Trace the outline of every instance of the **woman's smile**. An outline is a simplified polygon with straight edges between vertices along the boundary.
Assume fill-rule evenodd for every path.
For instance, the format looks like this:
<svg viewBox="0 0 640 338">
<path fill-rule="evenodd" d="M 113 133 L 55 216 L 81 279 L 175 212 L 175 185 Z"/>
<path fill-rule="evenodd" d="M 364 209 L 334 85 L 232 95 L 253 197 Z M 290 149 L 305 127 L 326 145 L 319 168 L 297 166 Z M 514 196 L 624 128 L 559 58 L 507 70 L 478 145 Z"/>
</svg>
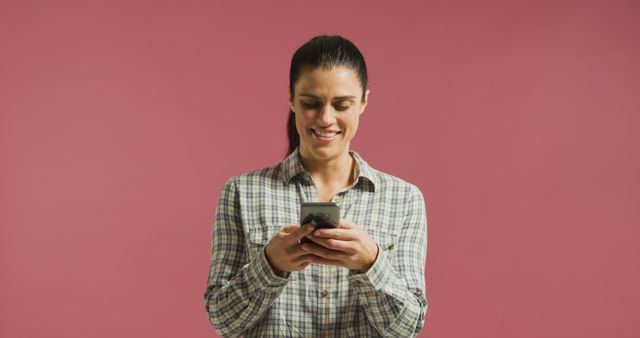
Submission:
<svg viewBox="0 0 640 338">
<path fill-rule="evenodd" d="M 311 127 L 311 132 L 313 136 L 313 138 L 317 140 L 322 143 L 329 143 L 336 139 L 337 137 L 340 133 L 339 131 L 331 130 L 320 130 L 312 128 Z"/>
</svg>

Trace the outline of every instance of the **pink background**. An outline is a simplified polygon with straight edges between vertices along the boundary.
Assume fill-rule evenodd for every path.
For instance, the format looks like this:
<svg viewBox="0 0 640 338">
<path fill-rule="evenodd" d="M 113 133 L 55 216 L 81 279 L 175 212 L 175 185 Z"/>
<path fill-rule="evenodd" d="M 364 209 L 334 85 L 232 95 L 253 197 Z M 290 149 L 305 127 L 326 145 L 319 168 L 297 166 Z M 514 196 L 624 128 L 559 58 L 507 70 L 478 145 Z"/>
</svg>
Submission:
<svg viewBox="0 0 640 338">
<path fill-rule="evenodd" d="M 435 2 L 257 1 L 253 2 L 173 1 L 1 1 L 0 12 L 0 337 L 215 337 L 206 315 L 202 298 L 208 273 L 212 219 L 222 185 L 230 176 L 276 163 L 284 157 L 289 62 L 295 49 L 316 34 L 340 34 L 352 40 L 364 54 L 369 68 L 371 97 L 352 146 L 373 166 L 420 186 L 427 200 L 429 231 L 427 266 L 428 315 L 420 337 L 640 337 L 640 244 L 640 94 L 640 4 L 636 1 L 471 1 Z"/>
</svg>

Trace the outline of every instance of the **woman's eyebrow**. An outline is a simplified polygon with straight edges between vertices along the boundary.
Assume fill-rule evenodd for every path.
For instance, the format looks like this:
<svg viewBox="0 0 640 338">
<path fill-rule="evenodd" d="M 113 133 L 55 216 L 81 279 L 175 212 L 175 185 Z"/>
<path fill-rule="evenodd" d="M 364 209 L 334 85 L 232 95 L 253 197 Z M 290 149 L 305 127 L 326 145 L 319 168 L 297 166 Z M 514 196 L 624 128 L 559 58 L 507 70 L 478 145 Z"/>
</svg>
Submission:
<svg viewBox="0 0 640 338">
<path fill-rule="evenodd" d="M 338 96 L 333 99 L 341 99 L 339 100 L 348 99 L 356 99 L 356 96 L 351 95 L 348 95 L 344 96 Z M 301 96 L 306 96 L 314 98 L 318 98 L 319 99 L 321 97 L 312 94 L 306 93 L 302 93 L 298 95 Z"/>
</svg>

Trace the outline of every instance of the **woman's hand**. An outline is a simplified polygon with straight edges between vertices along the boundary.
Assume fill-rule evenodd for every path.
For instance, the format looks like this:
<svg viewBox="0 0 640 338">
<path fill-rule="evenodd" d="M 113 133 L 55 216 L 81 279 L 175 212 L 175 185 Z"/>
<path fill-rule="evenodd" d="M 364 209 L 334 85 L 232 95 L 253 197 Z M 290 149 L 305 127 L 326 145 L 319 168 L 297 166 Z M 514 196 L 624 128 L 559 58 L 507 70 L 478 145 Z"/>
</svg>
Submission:
<svg viewBox="0 0 640 338">
<path fill-rule="evenodd" d="M 315 255 L 311 257 L 314 263 L 342 266 L 358 273 L 363 273 L 369 270 L 377 258 L 379 248 L 377 244 L 369 234 L 363 229 L 351 222 L 345 219 L 340 219 L 338 228 L 329 228 L 317 229 L 306 236 L 314 243 L 306 243 L 302 245 L 302 249 L 306 252 Z"/>
<path fill-rule="evenodd" d="M 303 269 L 313 261 L 312 255 L 302 249 L 299 244 L 299 240 L 306 235 L 313 231 L 314 225 L 307 224 L 303 226 L 295 225 L 288 226 L 279 231 L 267 244 L 265 248 L 265 253 L 267 260 L 276 274 L 281 276 L 286 272 L 299 271 Z"/>
</svg>

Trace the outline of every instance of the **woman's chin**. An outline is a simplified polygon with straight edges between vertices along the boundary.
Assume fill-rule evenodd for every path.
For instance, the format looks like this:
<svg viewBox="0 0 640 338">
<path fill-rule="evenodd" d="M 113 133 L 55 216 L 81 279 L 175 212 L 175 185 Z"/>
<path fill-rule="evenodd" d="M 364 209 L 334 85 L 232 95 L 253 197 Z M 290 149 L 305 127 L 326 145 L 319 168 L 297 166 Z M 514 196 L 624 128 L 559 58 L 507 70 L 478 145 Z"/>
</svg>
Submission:
<svg viewBox="0 0 640 338">
<path fill-rule="evenodd" d="M 342 147 L 332 146 L 328 146 L 313 146 L 308 149 L 310 149 L 309 153 L 315 158 L 320 159 L 326 159 L 335 158 L 343 152 Z"/>
</svg>

